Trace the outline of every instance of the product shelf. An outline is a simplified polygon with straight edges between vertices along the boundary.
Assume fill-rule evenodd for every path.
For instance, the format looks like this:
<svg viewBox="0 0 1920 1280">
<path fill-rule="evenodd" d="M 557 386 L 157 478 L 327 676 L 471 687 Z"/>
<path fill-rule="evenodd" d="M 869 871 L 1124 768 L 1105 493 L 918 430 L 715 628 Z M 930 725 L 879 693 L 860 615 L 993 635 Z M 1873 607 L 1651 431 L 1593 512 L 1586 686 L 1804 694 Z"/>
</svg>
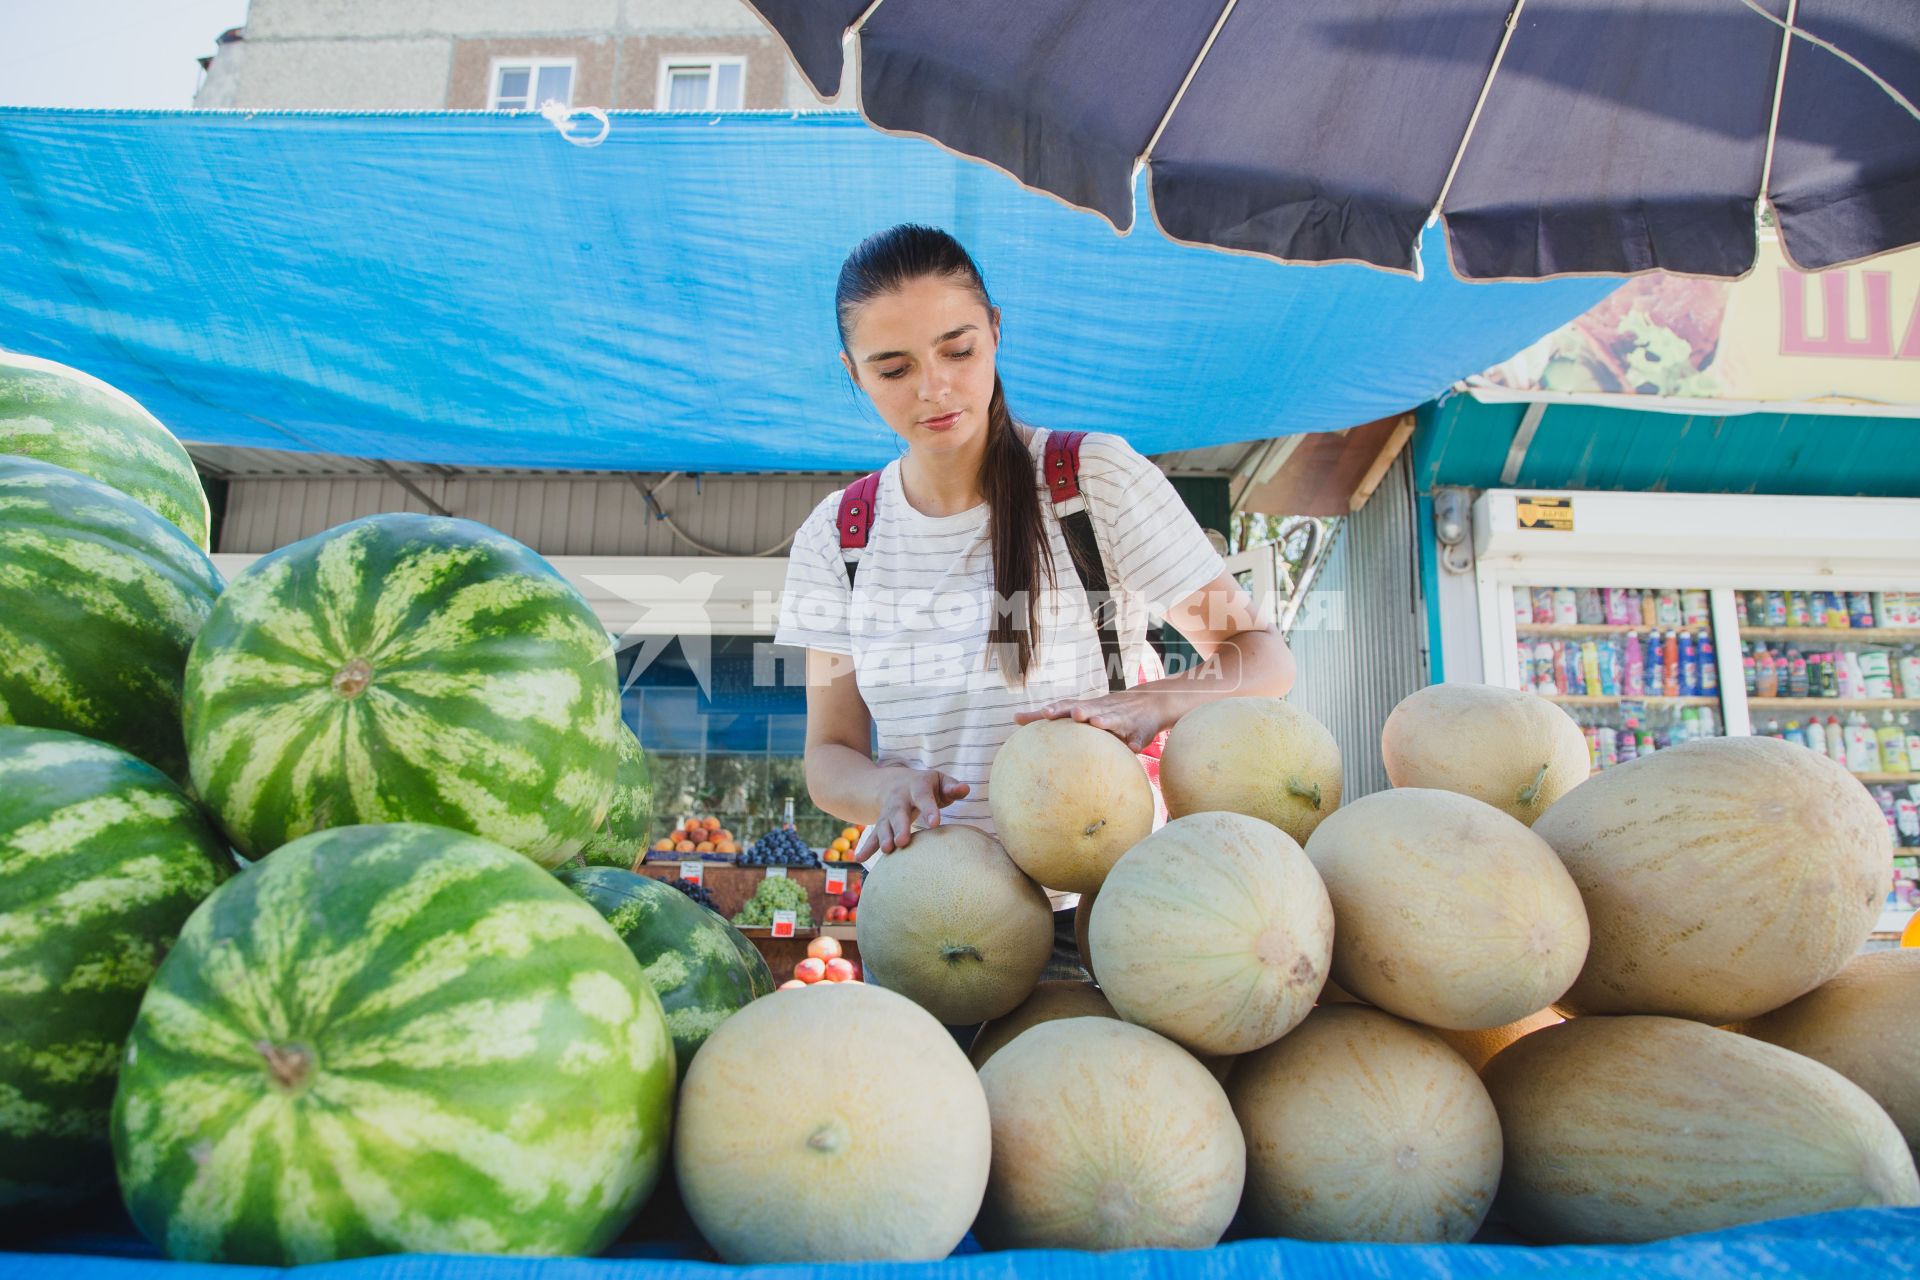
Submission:
<svg viewBox="0 0 1920 1280">
<path fill-rule="evenodd" d="M 1871 641 L 1883 643 L 1920 643 L 1920 629 L 1886 628 L 1768 627 L 1755 627 L 1742 625 L 1738 633 L 1742 639 L 1793 641 L 1813 638 L 1844 641 Z"/>
<path fill-rule="evenodd" d="M 1563 638 L 1621 636 L 1635 632 L 1652 632 L 1658 630 L 1699 630 L 1699 627 L 1664 628 L 1643 626 L 1588 624 L 1516 624 L 1516 634 L 1520 636 L 1551 638 Z"/>
<path fill-rule="evenodd" d="M 1890 710 L 1898 712 L 1920 710 L 1920 699 L 1873 699 L 1762 697 L 1750 695 L 1747 699 L 1748 705 L 1757 712 L 1764 710 L 1820 710 L 1869 711 Z"/>
<path fill-rule="evenodd" d="M 1641 696 L 1627 697 L 1616 695 L 1539 695 L 1556 704 L 1581 707 L 1604 707 L 1617 706 L 1623 703 L 1666 706 L 1702 706 L 1719 707 L 1721 700 L 1718 696 Z"/>
<path fill-rule="evenodd" d="M 1889 784 L 1920 783 L 1920 772 L 1909 772 L 1905 773 L 1863 773 L 1852 775 L 1865 784 Z"/>
</svg>

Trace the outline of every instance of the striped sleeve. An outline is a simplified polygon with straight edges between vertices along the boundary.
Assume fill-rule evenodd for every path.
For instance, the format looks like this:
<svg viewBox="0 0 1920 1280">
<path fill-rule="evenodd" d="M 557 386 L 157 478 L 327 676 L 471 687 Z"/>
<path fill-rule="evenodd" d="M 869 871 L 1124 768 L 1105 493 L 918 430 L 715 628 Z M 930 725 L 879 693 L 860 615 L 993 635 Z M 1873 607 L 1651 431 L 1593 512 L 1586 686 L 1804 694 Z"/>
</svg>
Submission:
<svg viewBox="0 0 1920 1280">
<path fill-rule="evenodd" d="M 1118 435 L 1090 432 L 1081 444 L 1081 489 L 1103 536 L 1116 589 L 1138 596 L 1156 617 L 1224 573 L 1224 562 L 1163 472 Z"/>
<path fill-rule="evenodd" d="M 788 556 L 787 571 L 781 597 L 774 644 L 851 655 L 850 620 L 851 591 L 840 552 L 836 521 L 841 491 L 836 491 L 817 505 L 797 531 Z"/>
</svg>

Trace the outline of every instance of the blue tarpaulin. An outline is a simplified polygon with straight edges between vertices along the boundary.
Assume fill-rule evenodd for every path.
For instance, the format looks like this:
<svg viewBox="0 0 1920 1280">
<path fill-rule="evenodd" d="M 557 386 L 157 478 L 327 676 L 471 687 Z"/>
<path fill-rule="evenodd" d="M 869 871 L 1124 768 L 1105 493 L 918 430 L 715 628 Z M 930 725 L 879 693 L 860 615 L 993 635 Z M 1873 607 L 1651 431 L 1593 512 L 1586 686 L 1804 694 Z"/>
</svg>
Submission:
<svg viewBox="0 0 1920 1280">
<path fill-rule="evenodd" d="M 1887 1280 L 1920 1274 L 1920 1209 L 1864 1209 L 1777 1221 L 1639 1246 L 1575 1246 L 1542 1248 L 1508 1245 L 1431 1246 L 1313 1243 L 1283 1240 L 1245 1241 L 1194 1252 L 1138 1251 L 1101 1255 L 1059 1251 L 961 1254 L 940 1263 L 803 1265 L 733 1268 L 669 1257 L 615 1256 L 598 1259 L 519 1259 L 411 1255 L 358 1260 L 284 1271 L 274 1268 L 162 1262 L 140 1243 L 96 1237 L 97 1253 L 0 1254 L 0 1275 L 9 1280 L 262 1280 L 292 1274 L 319 1280 L 710 1280 L 754 1276 L 772 1280 L 1163 1280 L 1522 1280 L 1581 1280 L 1602 1276 L 1636 1280 L 1825 1280 Z"/>
<path fill-rule="evenodd" d="M 851 113 L 614 114 L 604 144 L 576 147 L 540 116 L 488 113 L 110 113 L 0 109 L 0 346 L 73 364 L 129 391 L 188 441 L 470 465 L 721 471 L 862 469 L 894 453 L 892 437 L 839 368 L 831 293 L 842 258 L 864 235 L 904 220 L 943 225 L 970 247 L 1004 316 L 1001 368 L 1015 415 L 1049 427 L 1118 431 L 1147 453 L 1347 427 L 1412 407 L 1581 313 L 1618 284 L 1607 278 L 1524 284 L 1465 284 L 1439 268 L 1422 281 L 1351 265 L 1308 268 L 1172 243 L 1148 227 L 1127 236 L 926 141 L 880 135 Z"/>
</svg>

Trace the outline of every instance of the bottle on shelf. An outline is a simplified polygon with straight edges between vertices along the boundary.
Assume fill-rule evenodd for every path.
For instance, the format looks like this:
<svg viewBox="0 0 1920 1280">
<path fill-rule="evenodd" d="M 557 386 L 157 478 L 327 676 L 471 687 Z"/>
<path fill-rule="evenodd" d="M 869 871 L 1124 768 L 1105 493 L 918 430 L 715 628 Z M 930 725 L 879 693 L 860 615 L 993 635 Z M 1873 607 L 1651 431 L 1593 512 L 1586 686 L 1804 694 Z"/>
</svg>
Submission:
<svg viewBox="0 0 1920 1280">
<path fill-rule="evenodd" d="M 1554 613 L 1553 621 L 1555 625 L 1567 626 L 1576 625 L 1580 622 L 1577 593 L 1571 587 L 1560 587 L 1553 590 Z"/>
<path fill-rule="evenodd" d="M 1829 651 L 1822 655 L 1819 674 L 1820 685 L 1817 696 L 1825 698 L 1835 698 L 1839 697 L 1838 672 L 1838 651 Z"/>
<path fill-rule="evenodd" d="M 1695 647 L 1699 668 L 1698 688 L 1701 695 L 1718 697 L 1720 691 L 1716 650 L 1709 630 L 1702 629 L 1696 637 Z"/>
<path fill-rule="evenodd" d="M 1809 601 L 1810 625 L 1815 628 L 1824 628 L 1830 626 L 1829 619 L 1831 601 L 1828 593 L 1822 590 L 1813 592 Z"/>
<path fill-rule="evenodd" d="M 1529 594 L 1525 588 L 1515 588 L 1512 593 L 1516 626 L 1522 628 L 1529 626 L 1534 620 Z"/>
<path fill-rule="evenodd" d="M 1664 635 L 1662 643 L 1661 674 L 1662 678 L 1661 689 L 1662 694 L 1667 697 L 1679 697 L 1681 674 L 1677 632 L 1669 630 Z"/>
<path fill-rule="evenodd" d="M 1903 711 L 1897 720 L 1906 739 L 1906 751 L 1909 771 L 1920 772 L 1920 729 L 1916 729 L 1911 716 Z"/>
<path fill-rule="evenodd" d="M 1679 591 L 1670 589 L 1658 591 L 1657 604 L 1657 614 L 1659 625 L 1665 628 L 1673 628 L 1681 625 L 1684 618 Z"/>
<path fill-rule="evenodd" d="M 1856 592 L 1850 594 L 1850 607 L 1855 627 L 1895 627 L 1901 625 L 1897 603 L 1890 608 L 1889 593 L 1877 592 Z"/>
<path fill-rule="evenodd" d="M 1618 696 L 1620 692 L 1620 670 L 1619 647 L 1615 640 L 1610 638 L 1597 641 L 1599 692 L 1605 696 Z"/>
<path fill-rule="evenodd" d="M 1742 645 L 1742 662 L 1744 682 L 1746 695 L 1751 698 L 1757 694 L 1757 672 L 1755 656 L 1753 650 L 1754 646 L 1749 642 Z"/>
<path fill-rule="evenodd" d="M 1809 686 L 1807 665 L 1804 656 L 1796 649 L 1788 648 L 1788 676 L 1785 696 L 1803 699 L 1809 696 Z"/>
<path fill-rule="evenodd" d="M 1653 754 L 1658 748 L 1653 734 L 1647 726 L 1640 726 L 1635 730 L 1637 756 L 1644 756 Z"/>
<path fill-rule="evenodd" d="M 1860 696 L 1876 700 L 1887 700 L 1893 697 L 1888 656 L 1887 650 L 1869 647 L 1858 651 L 1857 658 L 1861 675 L 1863 692 Z"/>
<path fill-rule="evenodd" d="M 1890 774 L 1903 774 L 1908 772 L 1910 767 L 1906 747 L 1906 734 L 1897 722 L 1891 710 L 1882 711 L 1882 722 L 1877 732 L 1879 743 L 1880 771 Z"/>
<path fill-rule="evenodd" d="M 1544 696 L 1553 696 L 1562 692 L 1555 672 L 1555 647 L 1549 640 L 1541 639 L 1534 647 L 1534 691 Z"/>
<path fill-rule="evenodd" d="M 1844 767 L 1848 764 L 1848 750 L 1845 732 L 1837 715 L 1829 715 L 1826 723 L 1825 736 L 1829 758 Z"/>
<path fill-rule="evenodd" d="M 1628 632 L 1623 648 L 1621 691 L 1623 696 L 1637 698 L 1646 695 L 1645 662 L 1640 638 L 1637 632 Z"/>
<path fill-rule="evenodd" d="M 1849 715 L 1846 728 L 1846 764 L 1850 771 L 1860 775 L 1880 772 L 1880 753 L 1878 737 L 1863 712 L 1856 710 Z"/>
<path fill-rule="evenodd" d="M 1699 666 L 1691 632 L 1683 631 L 1678 635 L 1677 652 L 1679 673 L 1678 689 L 1681 696 L 1696 696 L 1699 690 Z"/>
<path fill-rule="evenodd" d="M 1762 698 L 1771 698 L 1779 696 L 1778 668 L 1769 645 L 1761 643 L 1755 658 L 1756 666 L 1756 687 L 1755 696 Z"/>
<path fill-rule="evenodd" d="M 1610 726 L 1602 725 L 1597 729 L 1597 751 L 1599 767 L 1603 769 L 1613 767 L 1619 763 L 1618 744 L 1618 732 Z"/>
<path fill-rule="evenodd" d="M 1588 587 L 1579 589 L 1576 596 L 1576 611 L 1579 623 L 1583 625 L 1601 625 L 1607 621 L 1601 591 L 1597 588 Z"/>
<path fill-rule="evenodd" d="M 1744 625 L 1748 627 L 1763 627 L 1767 625 L 1766 604 L 1765 592 L 1759 591 L 1742 591 L 1737 593 L 1737 597 Z"/>
<path fill-rule="evenodd" d="M 1896 797 L 1896 836 L 1898 848 L 1920 848 L 1920 806 L 1909 790 L 1908 796 Z"/>
<path fill-rule="evenodd" d="M 1806 593 L 1797 591 L 1788 593 L 1789 626 L 1796 628 L 1808 628 L 1811 624 L 1811 615 Z"/>
<path fill-rule="evenodd" d="M 1529 590 L 1532 617 L 1531 621 L 1538 625 L 1552 625 L 1555 619 L 1554 594 L 1552 588 L 1535 586 Z"/>
<path fill-rule="evenodd" d="M 1769 719 L 1765 724 L 1760 736 L 1778 739 L 1784 737 L 1779 721 L 1775 719 Z"/>
<path fill-rule="evenodd" d="M 1827 625 L 1830 630 L 1842 630 L 1851 629 L 1852 619 L 1846 593 L 1836 592 L 1831 595 L 1827 621 Z"/>
<path fill-rule="evenodd" d="M 1682 611 L 1682 625 L 1691 628 L 1698 628 L 1708 626 L 1710 619 L 1709 593 L 1701 588 L 1683 591 L 1681 599 Z"/>
<path fill-rule="evenodd" d="M 1619 763 L 1625 763 L 1637 758 L 1639 754 L 1637 741 L 1638 719 L 1630 716 L 1625 720 L 1625 726 L 1618 734 L 1616 753 Z"/>
<path fill-rule="evenodd" d="M 1697 714 L 1696 719 L 1699 730 L 1703 737 L 1715 737 L 1720 736 L 1720 730 L 1715 709 L 1711 706 L 1702 706 L 1695 709 Z"/>
<path fill-rule="evenodd" d="M 1604 692 L 1601 674 L 1599 650 L 1596 641 L 1589 639 L 1578 645 L 1578 651 L 1583 683 L 1589 695 L 1600 695 Z"/>
<path fill-rule="evenodd" d="M 1824 724 L 1816 714 L 1810 717 L 1804 730 L 1805 746 L 1823 756 L 1828 754 Z"/>
<path fill-rule="evenodd" d="M 1776 590 L 1769 590 L 1766 594 L 1766 625 L 1774 628 L 1788 626 L 1789 611 L 1784 593 Z"/>
<path fill-rule="evenodd" d="M 1838 696 L 1843 699 L 1862 699 L 1866 697 L 1863 669 L 1859 654 L 1851 649 L 1836 654 Z"/>
<path fill-rule="evenodd" d="M 1804 748 L 1808 746 L 1808 741 L 1802 729 L 1800 722 L 1796 720 L 1789 720 L 1782 736 L 1785 741 Z"/>
</svg>

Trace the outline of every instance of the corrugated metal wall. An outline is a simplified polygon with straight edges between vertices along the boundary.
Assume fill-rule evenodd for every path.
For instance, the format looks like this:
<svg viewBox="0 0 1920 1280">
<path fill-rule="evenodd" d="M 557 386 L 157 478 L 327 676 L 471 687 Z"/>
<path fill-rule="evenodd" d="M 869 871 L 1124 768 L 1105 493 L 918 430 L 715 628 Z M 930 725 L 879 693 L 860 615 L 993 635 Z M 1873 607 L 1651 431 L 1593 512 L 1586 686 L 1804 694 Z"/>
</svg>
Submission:
<svg viewBox="0 0 1920 1280">
<path fill-rule="evenodd" d="M 502 478 L 416 475 L 407 478 L 453 514 L 495 527 L 546 555 L 676 556 L 701 554 L 648 511 L 641 493 L 626 477 Z M 390 478 L 308 478 L 231 480 L 218 551 L 261 554 L 360 516 L 393 511 L 425 512 L 427 507 Z M 790 536 L 821 498 L 843 486 L 849 477 L 824 475 L 678 478 L 657 493 L 659 504 L 688 536 L 726 555 L 752 555 Z"/>
<path fill-rule="evenodd" d="M 1380 732 L 1388 715 L 1401 699 L 1428 683 L 1426 616 L 1420 590 L 1415 547 L 1416 511 L 1410 451 L 1404 451 L 1360 513 L 1343 520 L 1288 637 L 1300 674 L 1290 699 L 1328 726 L 1341 750 L 1345 774 L 1344 795 L 1348 800 L 1389 787 L 1379 752 Z"/>
</svg>

